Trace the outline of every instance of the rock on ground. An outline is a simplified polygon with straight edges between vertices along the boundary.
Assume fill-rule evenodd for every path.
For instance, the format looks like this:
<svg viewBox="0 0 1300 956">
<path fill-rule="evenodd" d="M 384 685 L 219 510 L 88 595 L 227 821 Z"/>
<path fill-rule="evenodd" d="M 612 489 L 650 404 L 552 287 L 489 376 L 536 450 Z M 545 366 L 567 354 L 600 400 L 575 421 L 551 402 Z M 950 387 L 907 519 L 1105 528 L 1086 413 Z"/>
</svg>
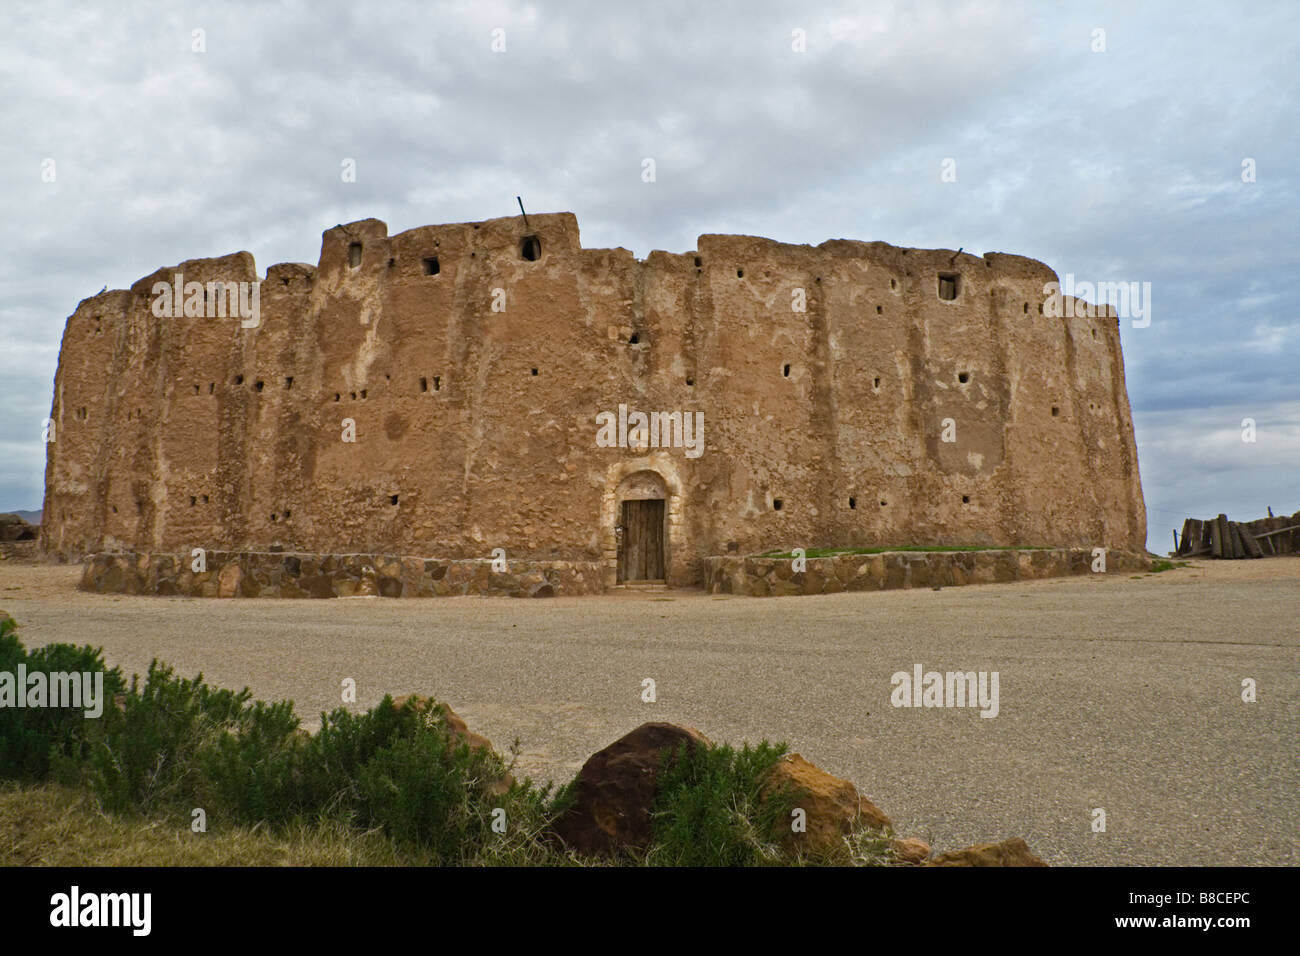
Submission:
<svg viewBox="0 0 1300 956">
<path fill-rule="evenodd" d="M 999 843 L 991 843 L 979 844 L 963 849 L 941 854 L 925 865 L 932 866 L 969 867 L 1035 867 L 1048 866 L 1045 862 L 1031 852 L 1022 838 L 1011 838 Z"/>
<path fill-rule="evenodd" d="M 918 838 L 903 838 L 894 841 L 892 849 L 895 861 L 902 864 L 921 864 L 930 856 L 931 848 L 928 844 Z"/>
<path fill-rule="evenodd" d="M 854 785 L 823 770 L 794 753 L 785 755 L 770 771 L 760 793 L 761 798 L 765 799 L 786 787 L 795 792 L 795 806 L 805 811 L 806 830 L 801 833 L 791 831 L 783 836 L 782 842 L 791 848 L 796 846 L 813 851 L 829 850 L 840 842 L 844 835 L 857 828 L 864 827 L 882 831 L 891 827 L 891 821 L 872 802 L 860 795 Z"/>
<path fill-rule="evenodd" d="M 656 795 L 661 753 L 665 750 L 674 750 L 683 744 L 692 749 L 697 745 L 710 746 L 708 739 L 697 730 L 666 723 L 651 722 L 642 725 L 590 757 L 582 767 L 574 786 L 574 803 L 554 823 L 554 833 L 570 848 L 586 854 L 607 854 L 623 848 L 645 848 L 653 838 L 651 816 Z"/>
</svg>

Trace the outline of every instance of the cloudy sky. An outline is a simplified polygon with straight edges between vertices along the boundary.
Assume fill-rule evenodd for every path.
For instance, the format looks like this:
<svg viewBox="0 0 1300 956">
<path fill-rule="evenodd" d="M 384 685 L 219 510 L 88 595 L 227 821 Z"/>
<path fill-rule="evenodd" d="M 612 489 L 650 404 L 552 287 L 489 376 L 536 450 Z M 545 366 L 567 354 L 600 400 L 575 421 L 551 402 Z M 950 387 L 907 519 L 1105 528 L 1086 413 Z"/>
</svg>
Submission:
<svg viewBox="0 0 1300 956">
<path fill-rule="evenodd" d="M 373 215 L 391 230 L 512 215 L 519 194 L 530 210 L 576 212 L 584 246 L 689 251 L 700 233 L 748 233 L 801 244 L 843 238 L 1029 255 L 1079 279 L 1151 283 L 1151 325 L 1121 333 L 1154 551 L 1167 551 L 1183 516 L 1226 513 L 1241 520 L 1300 509 L 1300 311 L 1285 303 L 1300 275 L 1299 3 L 821 3 L 817 2 L 243 3 L 5 3 L 0 48 L 0 510 L 39 508 L 43 493 L 42 422 L 49 413 L 62 326 L 81 299 L 185 259 L 250 250 L 261 268 L 280 261 L 316 262 L 322 229 Z M 1242 419 L 1255 419 L 1257 441 L 1242 442 Z M 655 159 L 655 182 L 642 182 L 643 159 Z M 343 182 L 344 161 L 355 161 L 356 182 Z"/>
</svg>

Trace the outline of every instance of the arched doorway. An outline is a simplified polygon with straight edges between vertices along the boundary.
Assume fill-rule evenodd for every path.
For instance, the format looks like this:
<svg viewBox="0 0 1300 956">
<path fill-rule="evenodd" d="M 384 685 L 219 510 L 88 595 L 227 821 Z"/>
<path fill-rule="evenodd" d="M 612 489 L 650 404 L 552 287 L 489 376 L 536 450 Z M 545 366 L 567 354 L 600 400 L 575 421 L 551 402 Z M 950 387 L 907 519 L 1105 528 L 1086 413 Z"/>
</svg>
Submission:
<svg viewBox="0 0 1300 956">
<path fill-rule="evenodd" d="M 668 561 L 666 545 L 666 510 L 667 490 L 663 478 L 653 471 L 643 470 L 628 476 L 620 483 L 617 493 L 617 583 L 661 583 L 666 581 Z"/>
</svg>

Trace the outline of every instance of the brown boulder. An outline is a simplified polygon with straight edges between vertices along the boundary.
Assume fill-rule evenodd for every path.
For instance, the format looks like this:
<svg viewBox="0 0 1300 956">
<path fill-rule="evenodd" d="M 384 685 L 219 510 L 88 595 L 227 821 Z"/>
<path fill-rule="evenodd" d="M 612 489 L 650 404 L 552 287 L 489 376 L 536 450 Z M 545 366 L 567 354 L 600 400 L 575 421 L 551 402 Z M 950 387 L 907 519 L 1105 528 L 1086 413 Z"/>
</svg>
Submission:
<svg viewBox="0 0 1300 956">
<path fill-rule="evenodd" d="M 1042 867 L 1048 865 L 1031 852 L 1022 838 L 1011 838 L 999 843 L 978 844 L 964 849 L 943 853 L 924 865 L 931 866 L 968 867 Z"/>
<path fill-rule="evenodd" d="M 696 730 L 666 723 L 652 722 L 642 725 L 589 758 L 582 768 L 574 785 L 573 804 L 555 822 L 554 831 L 566 846 L 583 853 L 608 853 L 625 848 L 645 848 L 652 838 L 651 814 L 657 793 L 657 780 L 662 751 L 676 749 L 684 744 L 691 749 L 698 745 L 711 746 L 707 738 Z"/>
<path fill-rule="evenodd" d="M 837 846 L 845 834 L 860 827 L 882 830 L 890 828 L 892 823 L 871 801 L 861 796 L 851 782 L 834 776 L 812 764 L 797 754 L 786 754 L 771 770 L 760 791 L 761 800 L 786 787 L 794 792 L 795 808 L 805 810 L 806 831 L 801 833 L 791 831 L 783 835 L 783 842 L 788 846 L 796 846 L 816 851 L 825 851 Z"/>
<path fill-rule="evenodd" d="M 931 847 L 923 841 L 915 838 L 905 838 L 895 840 L 892 845 L 894 860 L 900 863 L 913 865 L 922 863 L 930 856 Z"/>
</svg>

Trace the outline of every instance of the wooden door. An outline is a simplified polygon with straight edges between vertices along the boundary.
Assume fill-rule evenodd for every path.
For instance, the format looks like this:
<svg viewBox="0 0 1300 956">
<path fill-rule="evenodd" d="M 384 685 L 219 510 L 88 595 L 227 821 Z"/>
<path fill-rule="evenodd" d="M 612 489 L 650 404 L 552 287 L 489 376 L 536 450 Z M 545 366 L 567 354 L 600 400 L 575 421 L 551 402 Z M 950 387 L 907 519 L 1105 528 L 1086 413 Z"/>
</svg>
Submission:
<svg viewBox="0 0 1300 956">
<path fill-rule="evenodd" d="M 665 577 L 664 522 L 664 499 L 645 499 L 641 500 L 627 500 L 622 503 L 622 534 L 620 540 L 618 578 L 620 582 L 651 581 L 663 581 Z"/>
</svg>

